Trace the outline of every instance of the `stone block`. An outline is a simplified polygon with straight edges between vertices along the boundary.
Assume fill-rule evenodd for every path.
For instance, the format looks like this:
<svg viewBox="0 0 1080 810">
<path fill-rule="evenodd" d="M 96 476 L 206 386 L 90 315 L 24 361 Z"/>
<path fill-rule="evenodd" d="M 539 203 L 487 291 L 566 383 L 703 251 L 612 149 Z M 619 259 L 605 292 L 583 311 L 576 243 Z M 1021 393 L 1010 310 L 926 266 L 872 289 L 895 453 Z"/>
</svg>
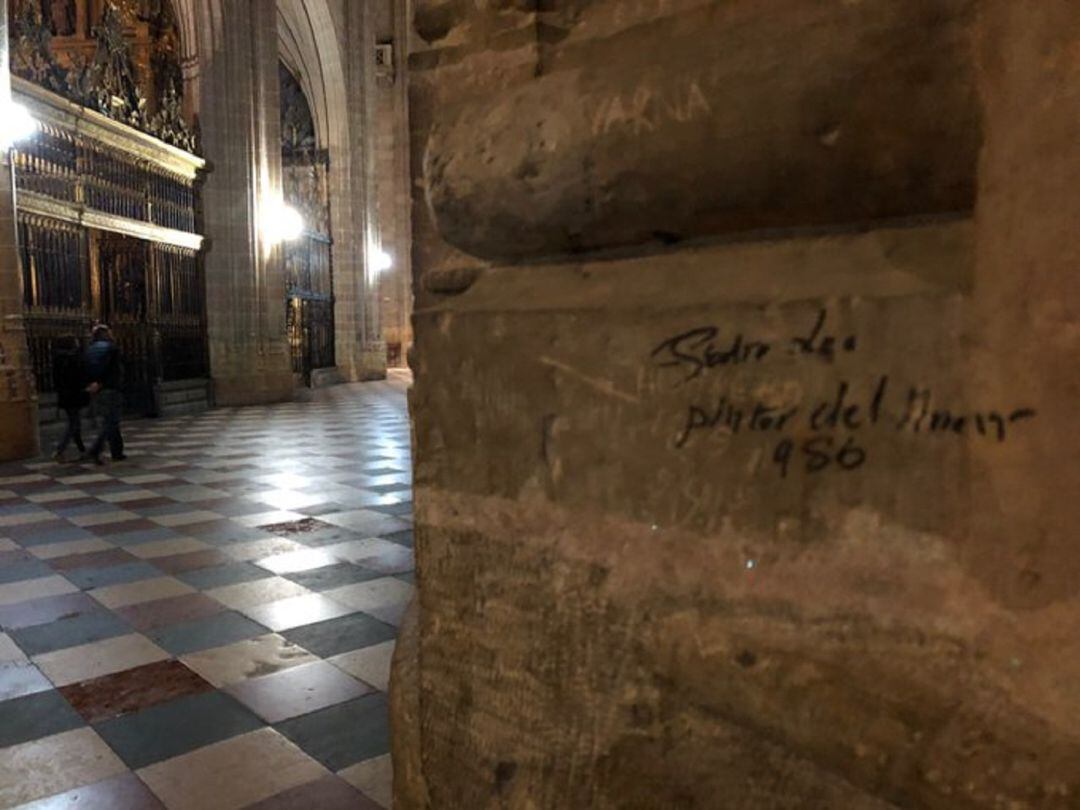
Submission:
<svg viewBox="0 0 1080 810">
<path fill-rule="evenodd" d="M 394 662 L 396 807 L 412 808 L 997 808 L 1071 808 L 1080 794 L 1076 738 L 1080 556 L 1075 551 L 1078 434 L 1071 427 L 1080 339 L 1075 308 L 1079 160 L 1075 136 L 1080 9 L 1067 0 L 1039 4 L 942 2 L 766 3 L 663 0 L 483 4 L 418 2 L 413 94 L 415 267 L 421 282 L 412 365 L 418 603 Z M 594 132 L 587 123 L 610 114 L 615 96 L 645 87 L 671 107 L 680 80 L 697 81 L 710 112 L 652 126 L 617 116 Z M 820 111 L 840 111 L 847 125 L 821 129 Z"/>
<path fill-rule="evenodd" d="M 548 13 L 439 12 L 465 4 L 422 4 L 417 20 L 444 19 L 449 31 L 414 58 L 413 116 L 436 120 L 414 152 L 426 179 L 425 195 L 441 238 L 469 255 L 504 261 L 764 229 L 791 228 L 969 210 L 973 204 L 980 126 L 974 75 L 972 36 L 975 3 L 965 0 L 904 3 L 891 0 L 851 3 L 742 0 L 735 2 L 606 2 L 552 4 Z"/>
</svg>

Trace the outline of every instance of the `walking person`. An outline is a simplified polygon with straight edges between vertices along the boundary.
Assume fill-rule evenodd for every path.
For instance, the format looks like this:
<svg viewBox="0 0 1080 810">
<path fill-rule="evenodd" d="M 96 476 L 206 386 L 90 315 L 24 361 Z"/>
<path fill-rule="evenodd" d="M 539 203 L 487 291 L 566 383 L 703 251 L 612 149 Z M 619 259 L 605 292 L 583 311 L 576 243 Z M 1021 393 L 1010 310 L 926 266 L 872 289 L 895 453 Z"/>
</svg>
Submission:
<svg viewBox="0 0 1080 810">
<path fill-rule="evenodd" d="M 56 391 L 58 408 L 63 411 L 66 417 L 66 426 L 65 431 L 53 455 L 54 460 L 61 461 L 68 444 L 73 441 L 80 453 L 85 454 L 86 450 L 82 437 L 81 422 L 81 411 L 89 402 L 89 395 L 86 389 L 88 383 L 84 370 L 84 364 L 78 341 L 74 336 L 64 336 L 57 341 L 54 347 L 53 378 Z"/>
<path fill-rule="evenodd" d="M 98 465 L 102 465 L 101 454 L 107 441 L 113 460 L 120 461 L 125 459 L 120 424 L 123 401 L 122 391 L 124 375 L 123 363 L 120 351 L 113 341 L 110 328 L 102 323 L 93 328 L 92 341 L 85 354 L 85 366 L 88 383 L 87 390 L 95 396 L 95 409 L 102 420 L 100 431 L 88 455 Z"/>
</svg>

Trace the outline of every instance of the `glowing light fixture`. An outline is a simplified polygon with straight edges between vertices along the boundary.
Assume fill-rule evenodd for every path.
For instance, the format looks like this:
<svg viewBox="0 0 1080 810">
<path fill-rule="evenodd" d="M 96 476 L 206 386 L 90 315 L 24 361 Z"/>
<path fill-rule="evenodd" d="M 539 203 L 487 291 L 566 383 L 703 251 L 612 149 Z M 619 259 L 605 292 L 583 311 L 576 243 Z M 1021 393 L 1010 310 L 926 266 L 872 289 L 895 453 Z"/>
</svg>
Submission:
<svg viewBox="0 0 1080 810">
<path fill-rule="evenodd" d="M 304 221 L 300 213 L 294 208 L 282 202 L 278 202 L 268 207 L 264 221 L 264 231 L 267 241 L 272 244 L 281 242 L 297 240 L 304 232 Z"/>
<path fill-rule="evenodd" d="M 9 103 L 0 108 L 0 147 L 7 149 L 31 137 L 37 132 L 38 123 L 25 106 L 18 103 Z"/>
<path fill-rule="evenodd" d="M 372 253 L 372 267 L 375 273 L 381 273 L 390 269 L 393 265 L 393 259 L 388 253 L 380 248 L 375 248 Z"/>
</svg>

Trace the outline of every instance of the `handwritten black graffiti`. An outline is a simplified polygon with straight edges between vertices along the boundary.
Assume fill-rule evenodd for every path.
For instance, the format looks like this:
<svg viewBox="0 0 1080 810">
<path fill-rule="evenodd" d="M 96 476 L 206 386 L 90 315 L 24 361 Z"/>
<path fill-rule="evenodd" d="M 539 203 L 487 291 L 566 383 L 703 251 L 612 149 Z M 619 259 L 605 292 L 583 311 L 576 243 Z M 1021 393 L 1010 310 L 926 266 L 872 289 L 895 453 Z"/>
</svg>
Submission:
<svg viewBox="0 0 1080 810">
<path fill-rule="evenodd" d="M 693 329 L 665 340 L 652 351 L 651 356 L 660 367 L 682 367 L 686 372 L 684 379 L 689 380 L 699 376 L 703 371 L 719 366 L 745 364 L 759 361 L 765 358 L 773 347 L 768 342 L 746 339 L 742 333 L 737 333 L 723 349 L 716 344 L 721 331 L 713 325 Z"/>
<path fill-rule="evenodd" d="M 810 475 L 833 469 L 848 471 L 857 470 L 869 461 L 872 430 L 890 430 L 916 437 L 949 436 L 1003 443 L 1010 439 L 1019 425 L 1038 416 L 1034 407 L 970 409 L 957 407 L 927 387 L 897 385 L 884 372 L 859 383 L 840 378 L 828 395 L 806 404 L 782 406 L 755 398 L 740 402 L 726 394 L 711 402 L 693 401 L 686 406 L 674 439 L 674 448 L 682 450 L 700 435 L 714 433 L 734 437 L 744 433 L 773 434 L 771 458 L 783 479 L 798 466 Z M 664 339 L 649 354 L 654 367 L 680 371 L 675 385 L 681 385 L 715 369 L 755 364 L 786 352 L 788 357 L 809 358 L 832 364 L 841 354 L 858 351 L 859 337 L 830 328 L 827 309 L 819 309 L 811 327 L 789 338 L 766 339 L 741 332 L 725 336 L 719 327 L 712 325 L 697 327 Z"/>
<path fill-rule="evenodd" d="M 697 431 L 723 430 L 733 436 L 743 432 L 782 431 L 793 425 L 800 410 L 799 406 L 782 408 L 757 400 L 741 405 L 723 396 L 713 405 L 689 404 L 683 425 L 675 440 L 675 447 L 682 448 Z M 834 394 L 815 403 L 806 412 L 805 427 L 814 434 L 837 430 L 857 431 L 867 426 L 879 424 L 883 417 L 883 410 L 889 389 L 889 376 L 881 375 L 865 397 L 858 397 L 852 393 L 852 384 L 846 380 L 840 380 Z"/>
<path fill-rule="evenodd" d="M 913 387 L 908 390 L 906 406 L 896 424 L 896 430 L 919 434 L 934 434 L 949 433 L 957 435 L 975 435 L 994 439 L 1004 443 L 1009 436 L 1009 427 L 1016 423 L 1032 419 L 1037 415 L 1033 408 L 1024 407 L 1004 412 L 993 410 L 964 412 L 941 406 L 935 406 L 931 389 Z"/>
<path fill-rule="evenodd" d="M 740 407 L 723 396 L 715 406 L 705 407 L 694 405 L 689 406 L 685 423 L 675 442 L 677 448 L 683 447 L 695 431 L 703 429 L 710 430 L 723 430 L 731 435 L 736 435 L 744 430 L 753 432 L 782 431 L 798 411 L 798 408 L 780 409 L 756 401 L 749 407 Z"/>
<path fill-rule="evenodd" d="M 808 335 L 792 337 L 790 344 L 789 353 L 799 355 L 810 355 L 815 356 L 827 362 L 832 362 L 835 358 L 838 350 L 845 352 L 854 352 L 857 348 L 857 336 L 849 335 L 843 338 L 825 331 L 827 316 L 826 310 L 821 309 L 818 314 L 816 322 Z"/>
<path fill-rule="evenodd" d="M 758 400 L 740 403 L 724 395 L 712 404 L 691 403 L 687 406 L 674 441 L 675 449 L 685 448 L 697 435 L 717 432 L 732 437 L 745 433 L 780 434 L 771 454 L 781 476 L 786 478 L 796 464 L 801 464 L 808 475 L 831 469 L 849 471 L 861 468 L 869 458 L 870 431 L 887 430 L 907 433 L 914 437 L 950 436 L 977 439 L 1000 443 L 1010 439 L 1014 425 L 1036 418 L 1037 411 L 1029 406 L 1010 409 L 960 410 L 940 403 L 931 389 L 912 385 L 901 398 L 896 395 L 889 375 L 881 374 L 866 385 L 856 385 L 845 379 L 838 381 L 832 393 L 803 406 L 780 407 Z"/>
<path fill-rule="evenodd" d="M 850 430 L 857 430 L 868 424 L 876 425 L 881 417 L 882 409 L 889 386 L 889 377 L 883 374 L 878 380 L 871 397 L 867 403 L 853 402 L 850 393 L 850 383 L 846 381 L 839 382 L 836 395 L 830 399 L 819 402 L 810 413 L 809 425 L 812 430 L 844 428 Z"/>
<path fill-rule="evenodd" d="M 719 367 L 758 363 L 775 351 L 776 347 L 772 341 L 750 337 L 740 332 L 726 339 L 721 339 L 721 329 L 716 326 L 701 326 L 665 339 L 651 351 L 650 357 L 656 366 L 663 368 L 678 368 L 684 372 L 680 383 L 699 377 L 705 371 Z M 854 352 L 857 347 L 856 335 L 839 336 L 827 330 L 827 310 L 821 309 L 812 327 L 808 332 L 794 336 L 786 341 L 789 355 L 810 356 L 831 363 L 839 352 Z"/>
<path fill-rule="evenodd" d="M 790 438 L 782 439 L 776 446 L 771 460 L 777 464 L 782 478 L 786 478 L 798 452 L 803 463 L 806 473 L 811 475 L 820 473 L 832 467 L 847 471 L 858 469 L 867 461 L 868 456 L 866 450 L 858 444 L 853 436 L 846 437 L 842 442 L 830 435 L 817 435 L 798 443 Z"/>
</svg>

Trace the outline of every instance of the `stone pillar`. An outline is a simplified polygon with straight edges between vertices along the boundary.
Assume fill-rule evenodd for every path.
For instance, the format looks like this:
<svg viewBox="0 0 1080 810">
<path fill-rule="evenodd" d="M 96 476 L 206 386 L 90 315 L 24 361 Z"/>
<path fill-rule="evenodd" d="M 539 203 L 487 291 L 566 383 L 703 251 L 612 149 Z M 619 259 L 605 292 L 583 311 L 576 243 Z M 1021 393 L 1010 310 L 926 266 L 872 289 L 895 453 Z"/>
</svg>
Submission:
<svg viewBox="0 0 1080 810">
<path fill-rule="evenodd" d="M 208 335 L 215 402 L 220 406 L 285 401 L 293 396 L 293 379 L 285 329 L 283 249 L 266 237 L 265 214 L 281 201 L 281 164 L 278 101 L 276 10 L 269 0 L 232 0 L 221 5 L 220 28 L 212 41 L 200 44 L 200 115 L 205 151 L 211 170 L 204 189 L 205 232 L 210 242 L 206 257 Z"/>
<path fill-rule="evenodd" d="M 1077 62 L 1080 9 L 1070 0 L 807 3 L 796 0 L 606 0 L 567 4 L 474 4 L 416 0 L 410 62 L 416 346 L 412 392 L 419 603 L 394 668 L 396 807 L 543 808 L 1068 808 L 1080 793 L 1075 734 L 1077 649 L 1076 440 L 1070 422 L 1076 391 Z"/>
<path fill-rule="evenodd" d="M 350 217 L 345 227 L 339 230 L 337 217 L 334 224 L 335 256 L 349 255 L 348 266 L 335 265 L 335 317 L 337 365 L 347 380 L 382 379 L 386 374 L 386 353 L 379 322 L 378 283 L 370 265 L 370 252 L 375 243 L 377 230 L 374 154 L 374 36 L 369 3 L 347 3 L 344 8 L 345 28 L 343 47 L 348 105 L 348 147 L 344 164 L 348 173 Z M 345 240 L 351 241 L 339 254 L 337 247 Z"/>
<path fill-rule="evenodd" d="M 403 365 L 412 341 L 411 317 L 412 295 L 409 238 L 409 197 L 407 88 L 405 59 L 408 19 L 404 3 L 385 0 L 378 4 L 376 35 L 379 42 L 391 43 L 393 60 L 378 72 L 376 80 L 376 114 L 374 119 L 377 132 L 378 241 L 394 263 L 379 275 L 382 331 L 386 343 L 400 345 L 399 365 Z"/>
<path fill-rule="evenodd" d="M 23 283 L 15 232 L 15 201 L 12 188 L 12 167 L 6 156 L 0 164 L 0 461 L 33 457 L 39 452 L 38 404 L 23 319 Z M 0 6 L 0 103 L 8 105 L 11 98 L 9 63 L 9 36 L 7 3 Z"/>
<path fill-rule="evenodd" d="M 1050 0 L 1029 9 L 1001 0 L 982 3 L 979 47 L 981 95 L 986 123 L 977 211 L 978 275 L 972 298 L 978 340 L 971 370 L 972 386 L 984 399 L 1023 398 L 1035 412 L 1020 440 L 999 448 L 980 447 L 973 464 L 974 540 L 966 549 L 967 562 L 988 594 L 1016 611 L 1006 645 L 1019 663 L 1008 676 L 1009 685 L 1049 709 L 1060 701 L 1074 701 L 1074 694 L 1065 687 L 1080 664 L 1080 647 L 1065 627 L 1080 619 L 1076 598 L 1080 576 L 1080 555 L 1073 541 L 1078 516 L 1075 493 L 1080 492 L 1080 435 L 1071 425 L 1080 396 L 1080 245 L 1076 237 L 1080 210 L 1080 6 L 1067 0 Z"/>
</svg>

